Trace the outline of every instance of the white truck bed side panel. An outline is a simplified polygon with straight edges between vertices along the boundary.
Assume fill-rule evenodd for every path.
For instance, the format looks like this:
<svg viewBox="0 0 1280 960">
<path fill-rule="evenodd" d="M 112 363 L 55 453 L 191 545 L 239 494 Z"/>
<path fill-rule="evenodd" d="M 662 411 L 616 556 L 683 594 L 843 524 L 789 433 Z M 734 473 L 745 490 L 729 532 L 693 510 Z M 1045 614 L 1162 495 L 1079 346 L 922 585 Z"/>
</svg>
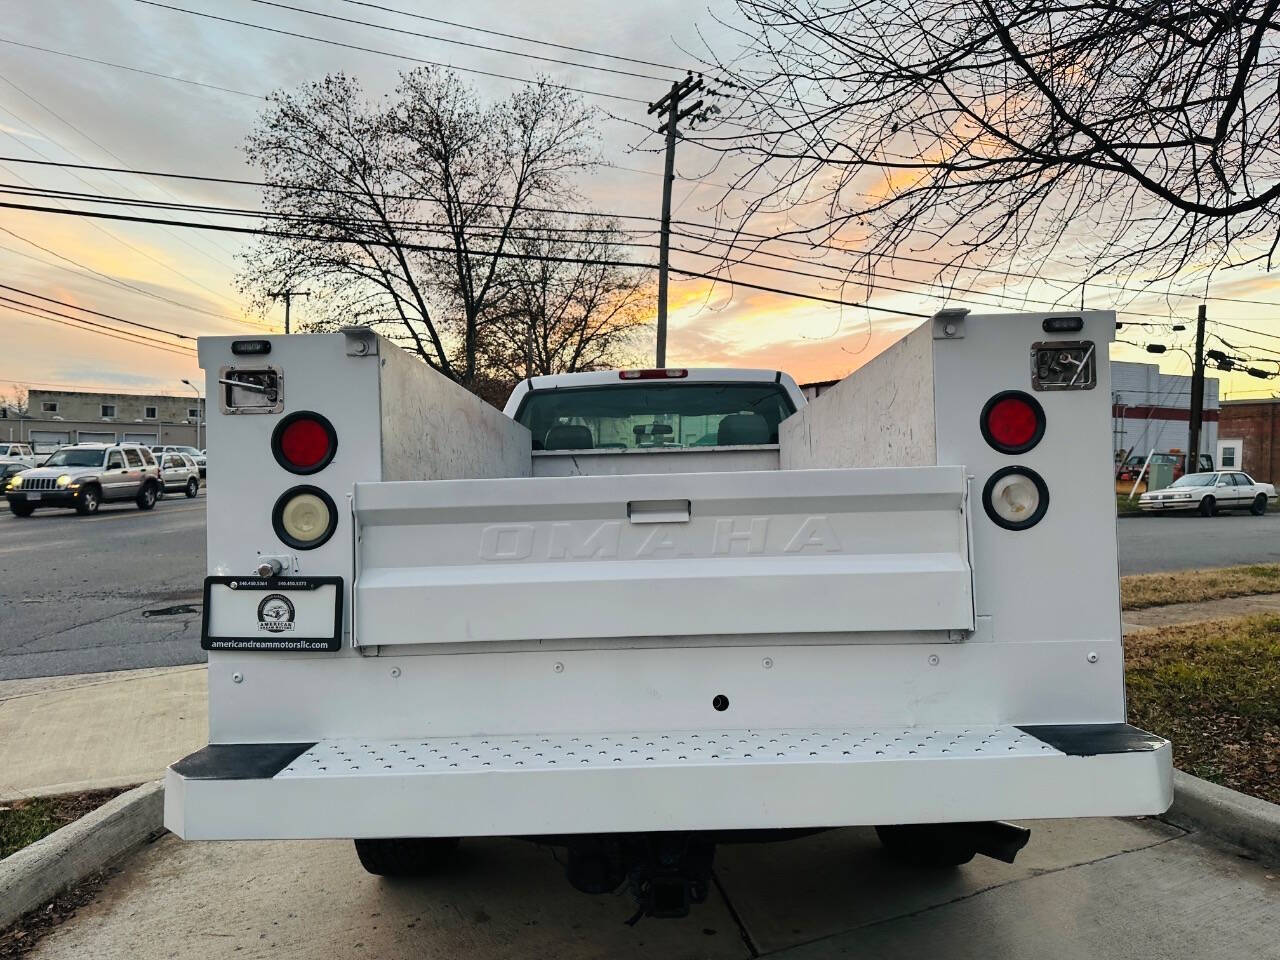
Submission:
<svg viewBox="0 0 1280 960">
<path fill-rule="evenodd" d="M 529 476 L 531 472 L 531 437 L 527 429 L 513 422 L 493 407 L 384 338 L 379 338 L 381 433 L 381 477 L 385 480 L 422 480 Z"/>
<path fill-rule="evenodd" d="M 780 424 L 781 467 L 785 470 L 830 467 L 898 467 L 929 466 L 939 462 L 936 455 L 931 324 L 925 323 Z"/>
<path fill-rule="evenodd" d="M 355 508 L 359 528 L 356 641 L 360 646 L 584 638 L 720 635 L 974 629 L 965 517 L 965 478 L 958 466 L 891 470 L 767 471 L 726 474 L 654 475 L 356 485 Z"/>
</svg>

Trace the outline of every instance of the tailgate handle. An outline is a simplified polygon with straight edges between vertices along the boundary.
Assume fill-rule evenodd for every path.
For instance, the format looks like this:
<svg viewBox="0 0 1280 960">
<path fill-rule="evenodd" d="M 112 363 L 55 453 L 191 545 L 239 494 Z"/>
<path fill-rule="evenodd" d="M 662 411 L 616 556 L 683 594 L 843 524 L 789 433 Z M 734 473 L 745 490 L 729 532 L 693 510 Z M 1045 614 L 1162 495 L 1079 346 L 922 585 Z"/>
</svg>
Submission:
<svg viewBox="0 0 1280 960">
<path fill-rule="evenodd" d="M 681 523 L 690 521 L 690 501 L 686 499 L 677 500 L 648 500 L 628 501 L 627 506 L 627 514 L 630 521 L 635 524 L 660 523 Z"/>
</svg>

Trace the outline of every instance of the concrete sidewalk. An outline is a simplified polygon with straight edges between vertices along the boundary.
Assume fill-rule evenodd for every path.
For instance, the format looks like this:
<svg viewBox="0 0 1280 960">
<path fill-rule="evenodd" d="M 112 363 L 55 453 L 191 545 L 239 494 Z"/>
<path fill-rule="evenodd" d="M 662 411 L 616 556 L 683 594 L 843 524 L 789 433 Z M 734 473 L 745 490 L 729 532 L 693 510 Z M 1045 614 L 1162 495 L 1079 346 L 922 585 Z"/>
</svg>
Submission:
<svg viewBox="0 0 1280 960">
<path fill-rule="evenodd" d="M 0 801 L 140 783 L 162 777 L 167 765 L 207 743 L 206 666 L 198 665 L 0 682 Z"/>
<path fill-rule="evenodd" d="M 38 946 L 34 958 L 149 960 L 176 957 L 225 958 L 473 958 L 479 960 L 634 958 L 733 960 L 764 956 L 788 960 L 958 958 L 977 960 L 1146 960 L 1181 957 L 1227 960 L 1278 956 L 1274 924 L 1280 891 L 1274 870 L 1153 819 L 1032 822 L 1032 841 L 1012 867 L 980 857 L 958 870 L 916 871 L 888 860 L 869 829 L 844 829 L 783 843 L 726 845 L 716 855 L 717 882 L 708 901 L 683 920 L 643 920 L 634 929 L 623 924 L 633 907 L 627 895 L 586 896 L 570 888 L 551 849 L 509 839 L 466 840 L 452 868 L 428 879 L 380 880 L 361 871 L 350 841 L 185 843 L 170 834 L 132 856 L 97 897 Z"/>
<path fill-rule="evenodd" d="M 1280 614 L 1280 593 L 1271 593 L 1198 602 L 1172 604 L 1122 612 L 1123 632 L 1129 633 L 1173 625 L 1265 613 Z"/>
</svg>

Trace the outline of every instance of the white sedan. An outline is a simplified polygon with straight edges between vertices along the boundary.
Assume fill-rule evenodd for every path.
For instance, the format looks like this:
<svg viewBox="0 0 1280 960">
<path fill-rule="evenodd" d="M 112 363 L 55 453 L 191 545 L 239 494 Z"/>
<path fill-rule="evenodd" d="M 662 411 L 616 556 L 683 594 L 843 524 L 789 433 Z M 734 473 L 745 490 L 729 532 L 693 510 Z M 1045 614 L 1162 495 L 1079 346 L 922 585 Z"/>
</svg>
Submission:
<svg viewBox="0 0 1280 960">
<path fill-rule="evenodd" d="M 1257 517 L 1266 513 L 1268 502 L 1277 496 L 1273 484 L 1257 482 L 1247 474 L 1239 471 L 1221 471 L 1223 472 L 1186 474 L 1173 482 L 1168 488 L 1143 493 L 1138 504 L 1142 510 L 1152 512 L 1195 509 L 1202 516 L 1211 516 L 1223 509 L 1247 509 Z"/>
</svg>

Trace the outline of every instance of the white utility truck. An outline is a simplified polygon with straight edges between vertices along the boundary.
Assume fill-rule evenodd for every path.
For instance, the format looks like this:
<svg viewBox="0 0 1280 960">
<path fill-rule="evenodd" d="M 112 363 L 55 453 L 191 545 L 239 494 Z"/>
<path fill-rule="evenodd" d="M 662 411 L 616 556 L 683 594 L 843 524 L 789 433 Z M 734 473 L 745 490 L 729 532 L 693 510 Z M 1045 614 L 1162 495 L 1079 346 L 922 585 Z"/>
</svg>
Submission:
<svg viewBox="0 0 1280 960">
<path fill-rule="evenodd" d="M 210 745 L 169 768 L 164 822 L 184 839 L 353 838 L 364 867 L 389 876 L 444 869 L 458 837 L 517 836 L 565 846 L 568 879 L 585 892 L 631 887 L 639 915 L 680 916 L 707 894 L 715 843 L 783 838 L 832 826 L 875 825 L 889 851 L 923 864 L 961 864 L 978 852 L 1010 861 L 1028 835 L 1008 819 L 1158 814 L 1171 804 L 1170 743 L 1126 724 L 1110 442 L 1109 312 L 975 316 L 948 309 L 807 405 L 792 379 L 776 371 L 663 369 L 536 377 L 520 384 L 502 415 L 395 346 L 359 327 L 328 335 L 200 339 L 210 405 L 208 440 L 215 459 L 242 464 L 210 488 L 202 644 L 209 654 Z"/>
</svg>

